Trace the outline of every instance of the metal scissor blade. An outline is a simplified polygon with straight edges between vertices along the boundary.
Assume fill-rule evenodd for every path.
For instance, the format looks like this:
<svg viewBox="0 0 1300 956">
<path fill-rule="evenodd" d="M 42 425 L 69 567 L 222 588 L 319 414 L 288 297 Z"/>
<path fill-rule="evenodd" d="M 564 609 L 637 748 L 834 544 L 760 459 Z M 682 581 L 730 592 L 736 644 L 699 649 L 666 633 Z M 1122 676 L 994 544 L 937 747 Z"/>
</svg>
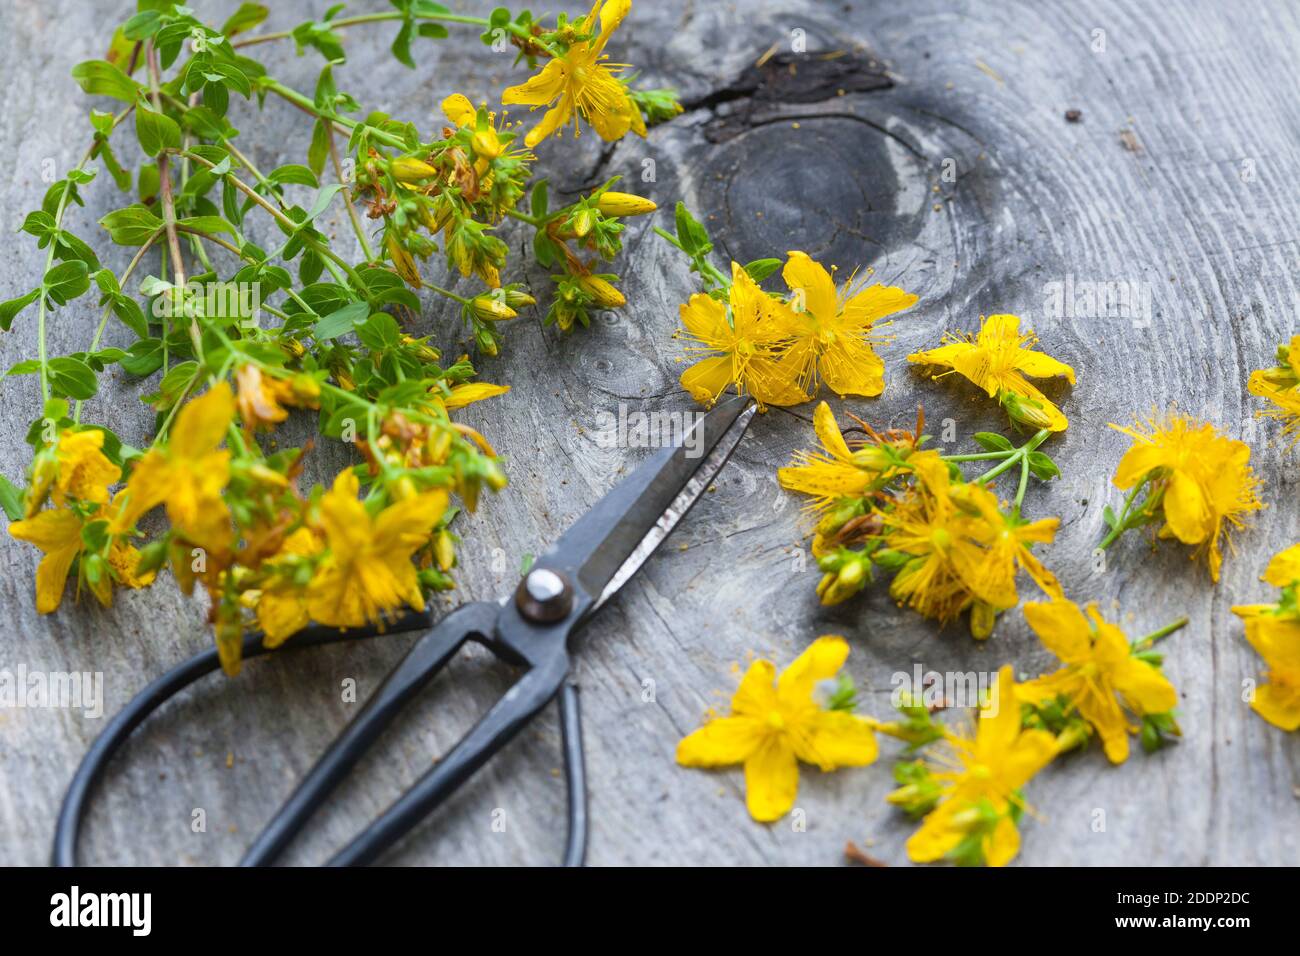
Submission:
<svg viewBox="0 0 1300 956">
<path fill-rule="evenodd" d="M 539 561 L 537 565 L 572 571 L 583 590 L 596 599 L 588 614 L 597 609 L 633 575 L 702 494 L 737 446 L 756 410 L 752 399 L 744 395 L 721 403 L 699 420 L 680 444 L 660 450 L 644 462 L 572 526 Z"/>
</svg>

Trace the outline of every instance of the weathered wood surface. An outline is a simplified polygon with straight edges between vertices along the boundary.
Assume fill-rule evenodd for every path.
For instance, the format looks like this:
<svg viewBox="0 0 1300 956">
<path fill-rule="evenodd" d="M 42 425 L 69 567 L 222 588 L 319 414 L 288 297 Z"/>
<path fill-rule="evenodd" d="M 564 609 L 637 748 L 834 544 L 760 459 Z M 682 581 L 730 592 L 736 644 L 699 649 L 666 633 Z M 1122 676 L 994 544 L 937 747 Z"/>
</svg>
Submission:
<svg viewBox="0 0 1300 956">
<path fill-rule="evenodd" d="M 889 386 L 882 399 L 839 404 L 879 425 L 907 425 L 922 401 L 931 423 L 954 419 L 957 442 L 1004 423 L 997 409 L 956 384 L 930 384 L 908 371 L 903 357 L 949 328 L 974 329 L 981 313 L 1013 310 L 1035 323 L 1052 353 L 1077 367 L 1079 386 L 1058 393 L 1073 425 L 1051 448 L 1067 478 L 1029 491 L 1028 512 L 1062 516 L 1062 533 L 1044 555 L 1077 600 L 1095 599 L 1137 634 L 1186 613 L 1193 623 L 1170 643 L 1167 670 L 1181 692 L 1182 742 L 1111 768 L 1096 749 L 1047 770 L 1029 789 L 1040 818 L 1024 824 L 1024 864 L 1300 863 L 1300 740 L 1263 723 L 1242 701 L 1242 682 L 1261 670 L 1228 606 L 1267 594 L 1256 579 L 1269 555 L 1298 538 L 1295 455 L 1285 455 L 1266 426 L 1253 437 L 1270 507 L 1238 541 L 1217 589 L 1176 545 L 1152 551 L 1132 534 L 1098 574 L 1090 561 L 1124 439 L 1104 426 L 1170 401 L 1245 435 L 1253 407 L 1242 384 L 1297 327 L 1300 9 L 1290 2 L 1130 2 L 640 2 L 611 49 L 653 83 L 676 83 L 692 107 L 673 123 L 605 150 L 594 136 L 543 148 L 541 164 L 565 190 L 621 173 L 665 206 L 684 196 L 739 260 L 802 248 L 847 270 L 859 265 L 922 295 L 885 349 Z M 757 653 L 786 663 L 818 633 L 845 633 L 868 711 L 885 713 L 895 671 L 992 671 L 1006 660 L 1034 674 L 1050 662 L 1015 612 L 984 646 L 894 607 L 882 590 L 831 611 L 817 606 L 798 505 L 778 492 L 773 470 L 810 439 L 811 406 L 759 419 L 713 492 L 583 637 L 575 668 L 583 693 L 595 864 L 836 864 L 848 838 L 895 864 L 912 825 L 886 805 L 893 745 L 873 768 L 801 777 L 807 832 L 747 819 L 740 772 L 702 773 L 673 765 L 675 742 L 736 685 L 732 664 Z M 641 221 L 629 229 L 628 309 L 565 341 L 530 317 L 515 322 L 503 357 L 482 363 L 485 379 L 512 383 L 512 394 L 464 413 L 511 459 L 512 485 L 462 528 L 469 541 L 456 600 L 497 597 L 510 587 L 521 557 L 549 543 L 644 452 L 596 446 L 598 412 L 684 408 L 671 332 L 693 277 Z M 235 682 L 212 678 L 155 717 L 112 771 L 87 826 L 86 860 L 169 864 L 230 863 L 350 714 L 338 690 L 348 676 L 367 694 L 410 641 L 409 637 L 257 661 Z M 0 10 L 4 108 L 0 112 L 0 223 L 9 235 L 42 195 L 41 160 L 67 168 L 83 150 L 87 102 L 67 77 L 72 64 L 102 53 L 97 31 L 132 5 L 16 0 Z M 0 668 L 104 671 L 106 707 L 112 713 L 151 677 L 207 643 L 201 609 L 166 581 L 103 612 L 90 601 L 43 619 L 33 613 L 34 548 L 3 538 L 0 599 L 7 626 Z M 564 835 L 557 723 L 548 715 L 388 859 L 401 863 L 543 864 L 556 860 Z M 317 862 L 393 799 L 503 691 L 510 677 L 472 651 L 335 798 L 290 858 Z M 36 864 L 46 860 L 58 800 L 102 721 L 61 710 L 0 710 L 0 862 Z M 388 58 L 388 26 L 354 29 L 340 82 L 364 103 L 430 124 L 447 92 L 490 98 L 522 75 L 472 39 L 420 45 L 418 73 Z M 1152 291 L 1151 320 L 1043 315 L 1050 282 L 1135 282 Z M 239 120 L 262 166 L 302 160 L 308 132 L 294 111 L 274 103 Z M 28 459 L 22 436 L 37 397 L 33 378 L 3 382 L 2 469 L 15 479 Z M 789 53 L 794 29 L 805 31 L 808 51 L 779 86 L 734 84 L 768 48 Z M 0 299 L 27 289 L 40 269 L 26 235 L 0 246 Z M 137 443 L 149 417 L 125 388 L 95 400 L 91 413 Z M 56 349 L 84 348 L 95 318 L 88 301 L 56 316 Z M 260 48 L 291 84 L 310 86 L 319 61 Z M 33 321 L 26 317 L 0 341 L 3 366 L 34 354 Z M 101 181 L 69 223 L 84 234 L 114 199 Z M 432 302 L 420 324 L 455 348 L 454 315 Z M 318 5 L 280 2 L 271 25 L 291 26 Z M 316 478 L 346 459 L 337 446 L 315 454 Z M 847 72 L 816 55 L 841 49 L 861 58 Z M 874 55 L 894 81 L 884 89 L 871 75 Z M 193 809 L 207 811 L 207 833 L 190 832 Z M 501 548 L 510 571 L 493 573 L 491 548 Z M 640 183 L 644 159 L 655 160 L 656 182 Z M 506 810 L 506 832 L 491 828 L 495 808 Z"/>
</svg>

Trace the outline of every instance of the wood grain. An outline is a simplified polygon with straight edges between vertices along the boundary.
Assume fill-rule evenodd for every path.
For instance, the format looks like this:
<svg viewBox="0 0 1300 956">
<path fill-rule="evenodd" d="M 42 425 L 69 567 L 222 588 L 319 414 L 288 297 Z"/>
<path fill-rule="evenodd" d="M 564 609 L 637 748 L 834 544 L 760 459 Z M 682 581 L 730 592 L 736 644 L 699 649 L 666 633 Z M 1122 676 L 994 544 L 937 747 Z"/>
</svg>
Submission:
<svg viewBox="0 0 1300 956">
<path fill-rule="evenodd" d="M 907 370 L 904 355 L 991 312 L 1014 311 L 1036 325 L 1049 351 L 1078 369 L 1078 387 L 1056 392 L 1073 424 L 1050 448 L 1067 477 L 1029 491 L 1028 513 L 1061 515 L 1062 533 L 1044 555 L 1076 600 L 1095 600 L 1137 634 L 1185 613 L 1193 623 L 1168 644 L 1167 671 L 1181 692 L 1182 742 L 1111 768 L 1097 749 L 1053 765 L 1028 788 L 1038 818 L 1024 823 L 1022 864 L 1294 864 L 1300 861 L 1300 739 L 1265 724 L 1242 702 L 1242 682 L 1261 670 L 1228 606 L 1266 596 L 1257 578 L 1269 556 L 1300 536 L 1295 455 L 1284 454 L 1268 425 L 1252 429 L 1244 381 L 1298 325 L 1300 8 L 1291 2 L 990 2 L 640 2 L 610 48 L 652 84 L 675 83 L 692 108 L 647 138 L 605 147 L 593 136 L 542 147 L 542 165 L 565 194 L 617 173 L 667 207 L 681 196 L 714 228 L 723 255 L 746 259 L 798 248 L 921 294 L 920 304 L 893 325 L 885 396 L 834 404 L 880 425 L 908 425 L 921 401 L 934 430 L 952 418 L 955 445 L 1004 424 L 998 409 L 958 384 L 930 383 Z M 802 776 L 798 802 L 808 827 L 754 825 L 744 811 L 741 773 L 679 770 L 673 748 L 711 705 L 724 705 L 751 654 L 786 662 L 819 633 L 844 633 L 867 711 L 886 712 L 893 674 L 913 668 L 990 672 L 1006 661 L 1031 674 L 1051 663 L 1015 612 L 983 646 L 894 607 L 881 588 L 837 609 L 817 605 L 799 505 L 776 488 L 774 469 L 811 440 L 811 406 L 764 415 L 702 504 L 581 638 L 575 673 L 583 688 L 595 864 L 840 864 L 846 840 L 895 865 L 913 826 L 884 803 L 895 747 L 873 768 Z M 521 559 L 550 542 L 645 452 L 597 445 L 598 413 L 685 408 L 672 330 L 693 278 L 643 221 L 628 232 L 627 309 L 566 340 L 531 316 L 515 321 L 503 356 L 482 364 L 485 379 L 511 383 L 511 395 L 464 413 L 509 457 L 512 484 L 460 529 L 469 541 L 455 601 L 498 597 L 512 586 Z M 236 681 L 211 678 L 152 719 L 110 773 L 88 824 L 87 861 L 229 865 L 351 713 L 339 686 L 352 677 L 364 698 L 410 641 L 397 635 L 378 643 L 261 659 Z M 1176 545 L 1155 549 L 1131 534 L 1098 574 L 1091 558 L 1124 439 L 1105 426 L 1172 402 L 1251 439 L 1270 508 L 1240 536 L 1217 589 Z M 0 669 L 102 670 L 110 713 L 161 670 L 206 644 L 201 608 L 165 581 L 104 611 L 87 601 L 42 619 L 33 612 L 34 548 L 3 538 L 0 606 L 11 625 L 0 649 Z M 0 223 L 9 234 L 40 200 L 42 159 L 66 169 L 82 152 L 88 101 L 67 78 L 72 64 L 103 53 L 91 30 L 51 31 L 55 24 L 113 23 L 134 5 L 16 0 L 0 10 L 0 61 L 8 64 L 0 113 Z M 551 864 L 564 841 L 558 726 L 549 715 L 471 782 L 449 807 L 388 858 L 393 863 Z M 334 798 L 290 859 L 320 861 L 421 773 L 507 685 L 511 676 L 471 650 Z M 0 710 L 0 863 L 43 863 L 62 790 L 103 721 L 60 710 Z M 356 28 L 339 82 L 365 104 L 430 125 L 448 92 L 491 98 L 522 74 L 470 38 L 422 45 L 415 73 L 387 56 L 391 28 Z M 1150 320 L 1044 314 L 1051 282 L 1134 282 L 1151 292 Z M 309 135 L 298 114 L 272 102 L 262 116 L 241 106 L 237 121 L 260 166 L 302 161 Z M 2 470 L 16 479 L 28 459 L 22 436 L 37 399 L 33 378 L 3 381 Z M 88 413 L 139 444 L 150 417 L 124 384 L 95 400 Z M 40 270 L 28 236 L 0 245 L 0 300 L 28 289 Z M 54 349 L 84 349 L 96 318 L 89 299 L 55 316 Z M 300 88 L 312 85 L 318 60 L 263 46 L 275 73 Z M 454 350 L 461 335 L 453 312 L 431 300 L 418 328 Z M 84 236 L 117 198 L 98 181 L 68 223 Z M 34 354 L 34 322 L 26 316 L 0 342 L 3 367 Z M 807 52 L 775 61 L 787 72 L 778 84 L 746 73 L 769 48 L 786 55 L 801 29 Z M 271 26 L 285 29 L 319 8 L 278 2 Z M 311 464 L 317 479 L 346 461 L 346 449 L 322 447 Z M 234 3 L 202 4 L 200 12 L 218 23 Z M 536 269 L 526 278 L 544 296 L 550 281 Z M 206 811 L 207 832 L 190 831 L 195 808 Z M 505 832 L 492 830 L 495 809 L 506 810 Z M 330 229 L 347 242 L 338 210 Z"/>
</svg>

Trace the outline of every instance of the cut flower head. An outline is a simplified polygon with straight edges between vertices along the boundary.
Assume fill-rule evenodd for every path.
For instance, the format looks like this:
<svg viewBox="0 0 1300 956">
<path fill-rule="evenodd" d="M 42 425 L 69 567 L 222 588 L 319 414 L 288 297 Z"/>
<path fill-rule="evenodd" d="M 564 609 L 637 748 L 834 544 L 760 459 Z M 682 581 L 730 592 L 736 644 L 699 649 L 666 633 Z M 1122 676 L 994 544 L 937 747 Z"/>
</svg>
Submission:
<svg viewBox="0 0 1300 956">
<path fill-rule="evenodd" d="M 1267 664 L 1266 681 L 1254 689 L 1250 706 L 1266 720 L 1287 732 L 1300 729 L 1300 577 L 1300 545 L 1295 545 L 1273 556 L 1262 579 L 1280 590 L 1279 599 L 1273 604 L 1233 606 L 1232 611 L 1244 620 L 1246 639 Z"/>
<path fill-rule="evenodd" d="M 760 822 L 777 821 L 792 808 L 797 794 L 799 761 L 815 765 L 823 771 L 868 765 L 877 758 L 877 745 L 872 722 L 841 708 L 841 704 L 851 704 L 851 694 L 836 693 L 823 705 L 825 685 L 835 680 L 849 653 L 848 643 L 838 636 L 819 637 L 777 678 L 775 665 L 764 659 L 752 663 L 732 700 L 730 716 L 716 717 L 678 743 L 677 760 L 681 766 L 713 768 L 744 764 L 746 800 L 751 817 Z"/>
<path fill-rule="evenodd" d="M 1072 386 L 1075 382 L 1075 373 L 1072 367 L 1030 347 L 1038 341 L 1033 331 L 1021 333 L 1019 316 L 999 313 L 982 319 L 980 331 L 974 336 L 945 335 L 944 344 L 937 348 L 908 355 L 908 360 L 916 364 L 941 367 L 960 374 L 1003 404 L 1013 422 L 1035 428 L 1058 432 L 1067 429 L 1068 421 L 1058 408 L 1027 378 L 1064 377 Z"/>
<path fill-rule="evenodd" d="M 549 107 L 542 121 L 527 134 L 525 141 L 530 149 L 571 122 L 578 135 L 578 117 L 589 123 L 603 140 L 618 140 L 630 130 L 642 136 L 646 135 L 646 125 L 639 108 L 618 76 L 626 65 L 609 63 L 604 50 L 609 38 L 631 10 L 631 0 L 596 0 L 588 14 L 573 23 L 575 35 L 585 37 L 569 44 L 567 49 L 547 62 L 543 69 L 524 84 L 508 88 L 502 93 L 502 103 L 526 105 L 533 109 Z"/>
<path fill-rule="evenodd" d="M 1058 754 L 1057 738 L 1045 730 L 1023 728 L 1010 664 L 1000 668 L 994 690 L 980 708 L 974 733 L 946 730 L 941 739 L 932 745 L 906 785 L 890 794 L 887 800 L 916 814 L 926 814 L 920 828 L 907 841 L 907 853 L 913 862 L 932 862 L 947 858 L 963 864 L 1005 865 L 1017 855 L 1021 838 L 1016 824 L 1026 807 L 1021 791 L 1025 784 Z"/>
<path fill-rule="evenodd" d="M 1212 580 L 1218 581 L 1223 560 L 1222 545 L 1232 530 L 1244 528 L 1246 515 L 1265 507 L 1259 496 L 1260 482 L 1249 465 L 1250 447 L 1219 432 L 1211 425 L 1171 411 L 1161 417 L 1154 416 L 1131 427 L 1109 426 L 1131 437 L 1134 442 L 1119 463 L 1114 479 L 1116 487 L 1136 494 L 1146 484 L 1147 496 L 1136 512 L 1119 520 L 1118 529 L 1162 517 L 1164 523 L 1158 535 L 1163 538 L 1173 537 L 1196 548 L 1192 556 L 1205 555 Z"/>
<path fill-rule="evenodd" d="M 1076 710 L 1100 737 L 1106 756 L 1114 763 L 1122 763 L 1129 755 L 1128 735 L 1140 729 L 1126 718 L 1125 710 L 1141 718 L 1169 713 L 1177 704 L 1176 690 L 1159 668 L 1143 656 L 1141 649 L 1132 647 L 1120 627 L 1103 620 L 1095 605 L 1088 605 L 1086 615 L 1072 602 L 1061 598 L 1050 603 L 1027 603 L 1024 607 L 1025 618 L 1043 643 L 1065 665 L 1057 671 L 1017 686 L 1017 696 L 1024 702 L 1035 706 L 1064 697 L 1066 710 Z"/>
</svg>

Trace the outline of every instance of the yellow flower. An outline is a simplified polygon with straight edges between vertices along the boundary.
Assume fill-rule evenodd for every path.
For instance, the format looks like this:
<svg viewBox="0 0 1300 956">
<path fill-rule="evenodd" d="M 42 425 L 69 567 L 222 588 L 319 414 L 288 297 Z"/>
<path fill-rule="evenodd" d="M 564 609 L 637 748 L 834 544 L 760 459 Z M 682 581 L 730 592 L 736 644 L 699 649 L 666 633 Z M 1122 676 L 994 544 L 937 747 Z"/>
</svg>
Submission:
<svg viewBox="0 0 1300 956">
<path fill-rule="evenodd" d="M 644 137 L 647 130 L 641 113 L 616 75 L 624 69 L 624 65 L 607 63 L 608 56 L 603 51 L 610 36 L 630 11 L 632 0 L 596 0 L 589 14 L 573 24 L 576 30 L 594 34 L 599 13 L 599 32 L 589 39 L 574 43 L 561 55 L 550 60 L 540 72 L 522 85 L 507 88 L 502 95 L 502 104 L 526 104 L 534 110 L 544 106 L 550 107 L 542 121 L 527 134 L 526 145 L 531 148 L 572 120 L 578 135 L 577 116 L 590 124 L 602 139 L 613 142 L 631 130 Z"/>
<path fill-rule="evenodd" d="M 146 586 L 153 581 L 153 572 L 141 576 L 135 572 L 140 552 L 115 536 L 109 543 L 107 567 L 101 569 L 97 581 L 92 582 L 86 575 L 83 530 L 86 524 L 101 517 L 98 513 L 86 518 L 68 508 L 55 508 L 41 511 L 31 518 L 10 523 L 9 532 L 14 538 L 33 544 L 44 553 L 36 574 L 36 606 L 39 613 L 52 613 L 60 606 L 67 579 L 73 563 L 79 558 L 84 559 L 80 576 L 103 606 L 112 606 L 112 581 L 134 588 Z"/>
<path fill-rule="evenodd" d="M 449 120 L 458 127 L 463 127 L 476 120 L 477 111 L 469 99 L 462 94 L 456 93 L 448 96 L 441 102 L 441 108 Z"/>
<path fill-rule="evenodd" d="M 953 619 L 972 603 L 974 596 L 959 570 L 981 561 L 984 552 L 968 535 L 967 520 L 952 499 L 948 468 L 936 451 L 921 451 L 912 455 L 909 462 L 917 481 L 885 516 L 884 548 L 911 557 L 899 570 L 892 581 L 890 591 L 895 600 L 943 623 Z"/>
<path fill-rule="evenodd" d="M 1102 619 L 1094 603 L 1087 606 L 1087 618 L 1075 603 L 1060 598 L 1050 603 L 1027 603 L 1024 607 L 1025 618 L 1043 643 L 1065 666 L 1053 673 L 1017 686 L 1017 695 L 1024 701 L 1035 705 L 1064 695 L 1098 734 L 1106 754 L 1113 764 L 1125 761 L 1129 753 L 1128 734 L 1138 730 L 1126 720 L 1125 710 L 1139 716 L 1167 713 L 1178 704 L 1175 688 L 1158 668 L 1136 656 L 1121 628 Z"/>
<path fill-rule="evenodd" d="M 1300 620 L 1293 615 L 1262 614 L 1244 615 L 1246 638 L 1263 659 L 1268 668 L 1265 682 L 1256 687 L 1251 702 L 1251 707 L 1267 721 L 1286 731 L 1293 731 L 1300 728 Z M 1233 608 L 1240 615 L 1243 609 Z"/>
<path fill-rule="evenodd" d="M 999 611 L 1010 609 L 1020 602 L 1015 582 L 1018 569 L 1023 569 L 1042 590 L 1053 598 L 1064 598 L 1058 579 L 1030 550 L 1029 545 L 1037 543 L 1051 543 L 1059 526 L 1059 518 L 1053 517 L 1024 522 L 1002 511 L 994 494 L 982 485 L 968 483 L 953 488 L 952 497 L 969 516 L 961 525 L 962 531 L 983 550 L 957 549 L 953 551 L 954 566 L 970 590 L 982 601 Z"/>
<path fill-rule="evenodd" d="M 1014 820 L 1025 807 L 1019 790 L 1057 754 L 1056 738 L 1045 730 L 1022 730 L 1011 666 L 1000 668 L 995 692 L 981 708 L 974 738 L 950 732 L 935 747 L 930 759 L 939 762 L 931 777 L 941 790 L 940 802 L 906 844 L 909 857 L 915 862 L 932 862 L 946 857 L 973 835 L 973 828 L 982 822 L 982 810 L 987 809 L 997 821 L 978 832 L 983 860 L 990 866 L 1003 866 L 1017 855 L 1021 839 Z"/>
<path fill-rule="evenodd" d="M 1171 411 L 1163 419 L 1151 418 L 1130 428 L 1110 425 L 1135 440 L 1120 462 L 1113 480 L 1118 489 L 1129 489 L 1150 478 L 1154 482 L 1150 494 L 1161 494 L 1159 502 L 1165 521 L 1160 537 L 1175 537 L 1184 543 L 1197 546 L 1193 557 L 1205 552 L 1212 580 L 1218 582 L 1222 561 L 1221 538 L 1226 538 L 1229 530 L 1245 527 L 1243 515 L 1264 508 L 1257 494 L 1261 484 L 1249 465 L 1250 449 L 1246 444 L 1220 434 L 1210 423 L 1200 423 Z"/>
<path fill-rule="evenodd" d="M 1031 332 L 1020 334 L 1018 316 L 1003 314 L 983 318 L 980 331 L 976 337 L 945 335 L 945 343 L 938 348 L 908 355 L 909 362 L 943 367 L 959 373 L 1002 403 L 1014 421 L 1034 427 L 1057 431 L 1064 431 L 1069 423 L 1058 408 L 1024 377 L 1064 376 L 1073 386 L 1076 375 L 1071 367 L 1041 352 L 1028 347 L 1036 342 L 1036 336 Z"/>
<path fill-rule="evenodd" d="M 64 431 L 59 437 L 56 450 L 58 470 L 51 493 L 55 504 L 64 505 L 69 498 L 105 506 L 109 501 L 108 486 L 120 479 L 121 471 L 102 452 L 104 433 L 96 428 L 82 431 Z"/>
<path fill-rule="evenodd" d="M 864 496 L 881 475 L 878 470 L 858 464 L 848 446 L 828 404 L 822 401 L 814 412 L 814 430 L 826 453 L 796 451 L 791 466 L 778 469 L 778 482 L 786 489 L 814 496 L 814 509 L 825 510 L 844 497 Z"/>
<path fill-rule="evenodd" d="M 874 325 L 884 317 L 912 306 L 918 297 L 899 288 L 877 284 L 855 289 L 851 280 L 837 292 L 834 281 L 825 268 L 802 252 L 790 251 L 782 276 L 793 294 L 791 301 L 793 341 L 781 361 L 794 367 L 794 378 L 805 392 L 815 393 L 820 378 L 839 395 L 877 396 L 884 390 L 883 363 L 872 347 L 882 341 L 874 332 Z"/>
<path fill-rule="evenodd" d="M 296 375 L 289 379 L 278 378 L 264 373 L 256 366 L 247 363 L 236 370 L 237 405 L 242 421 L 247 429 L 269 428 L 287 418 L 288 412 L 284 405 L 318 407 L 319 384 L 308 375 Z"/>
<path fill-rule="evenodd" d="M 753 819 L 767 823 L 782 818 L 794 804 L 798 782 L 798 761 L 816 765 L 824 772 L 843 767 L 867 766 L 877 758 L 877 747 L 872 722 L 843 710 L 823 709 L 814 697 L 820 683 L 835 678 L 850 651 L 847 643 L 839 636 L 824 636 L 813 642 L 777 679 L 774 664 L 763 659 L 752 663 L 732 700 L 730 716 L 716 718 L 678 743 L 676 759 L 681 766 L 714 768 L 744 763 L 747 807 Z"/>
<path fill-rule="evenodd" d="M 1294 447 L 1300 440 L 1300 379 L 1293 361 L 1300 361 L 1300 334 L 1292 337 L 1288 345 L 1278 347 L 1279 366 L 1269 369 L 1253 371 L 1248 381 L 1247 389 L 1251 394 L 1267 399 L 1274 407 L 1256 412 L 1257 417 L 1274 418 L 1282 423 L 1284 437 L 1289 439 L 1288 447 Z"/>
<path fill-rule="evenodd" d="M 300 558 L 318 555 L 324 547 L 319 537 L 309 527 L 302 527 L 293 532 L 283 543 L 275 555 L 267 560 L 269 579 L 260 590 L 255 606 L 258 625 L 265 634 L 264 643 L 267 648 L 277 647 L 312 620 L 306 587 L 297 580 L 294 573 Z"/>
<path fill-rule="evenodd" d="M 219 449 L 235 413 L 235 402 L 230 386 L 224 381 L 215 385 L 204 395 L 189 402 L 179 413 L 171 428 L 166 448 L 151 448 L 134 468 L 124 490 L 125 502 L 120 519 L 123 527 L 130 528 L 141 515 L 160 503 L 165 503 L 168 517 L 174 529 L 193 544 L 218 552 L 224 551 L 231 544 L 232 534 L 229 511 L 221 493 L 229 478 L 230 451 Z"/>
<path fill-rule="evenodd" d="M 740 393 L 749 392 L 762 404 L 791 405 L 806 401 L 807 397 L 794 381 L 792 371 L 782 369 L 777 360 L 777 350 L 790 343 L 787 324 L 773 317 L 776 312 L 788 309 L 765 293 L 739 264 L 732 262 L 733 281 L 729 290 L 730 322 L 725 304 L 707 295 L 697 294 L 679 308 L 686 334 L 696 342 L 687 351 L 707 355 L 682 373 L 681 386 L 702 404 L 711 404 L 733 384 Z"/>
<path fill-rule="evenodd" d="M 311 618 L 322 624 L 339 627 L 358 627 L 381 622 L 404 604 L 421 611 L 425 603 L 411 555 L 428 542 L 432 530 L 443 515 L 449 497 L 441 490 L 417 494 L 389 506 L 373 518 L 357 497 L 359 481 L 350 469 L 337 475 L 332 490 L 324 495 L 320 504 L 321 524 L 329 551 L 308 588 L 308 607 Z"/>
</svg>

